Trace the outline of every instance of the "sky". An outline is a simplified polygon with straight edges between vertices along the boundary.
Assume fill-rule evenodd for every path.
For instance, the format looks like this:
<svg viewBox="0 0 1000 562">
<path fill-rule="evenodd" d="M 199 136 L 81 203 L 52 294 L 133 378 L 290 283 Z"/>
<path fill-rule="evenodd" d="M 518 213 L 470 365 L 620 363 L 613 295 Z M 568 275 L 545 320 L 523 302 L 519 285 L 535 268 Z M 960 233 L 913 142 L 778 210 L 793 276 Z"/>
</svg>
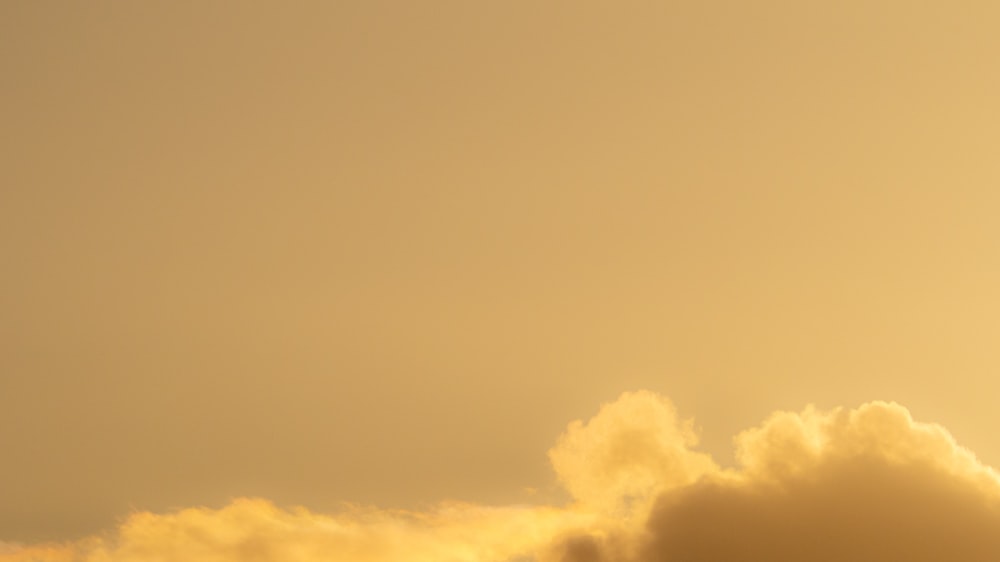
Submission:
<svg viewBox="0 0 1000 562">
<path fill-rule="evenodd" d="M 0 523 L 0 561 L 310 560 L 488 562 L 670 562 L 695 559 L 884 560 L 887 552 L 914 560 L 1000 560 L 997 474 L 1000 377 L 1000 136 L 1000 6 L 993 2 L 537 2 L 80 2 L 14 0 L 0 3 Z M 892 521 L 878 537 L 869 528 Z"/>
</svg>

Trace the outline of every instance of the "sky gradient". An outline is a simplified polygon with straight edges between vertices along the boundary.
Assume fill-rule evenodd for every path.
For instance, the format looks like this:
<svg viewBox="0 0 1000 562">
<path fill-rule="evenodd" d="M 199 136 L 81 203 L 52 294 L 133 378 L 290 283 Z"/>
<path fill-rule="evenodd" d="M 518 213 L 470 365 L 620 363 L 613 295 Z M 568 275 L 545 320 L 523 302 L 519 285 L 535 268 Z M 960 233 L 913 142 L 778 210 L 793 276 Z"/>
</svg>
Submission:
<svg viewBox="0 0 1000 562">
<path fill-rule="evenodd" d="M 0 446 L 0 540 L 9 545 L 75 541 L 122 529 L 129 514 L 147 513 L 151 526 L 171 517 L 296 519 L 285 527 L 347 517 L 344 501 L 372 510 L 375 530 L 393 509 L 450 522 L 439 501 L 517 513 L 517 523 L 538 530 L 538 561 L 674 560 L 680 543 L 665 531 L 642 545 L 579 505 L 580 488 L 594 486 L 547 452 L 626 390 L 671 397 L 679 420 L 695 419 L 690 436 L 664 441 L 671 455 L 704 460 L 689 478 L 656 473 L 635 519 L 672 532 L 675 511 L 703 505 L 699 491 L 650 508 L 666 487 L 718 481 L 712 505 L 743 527 L 745 492 L 759 484 L 732 439 L 778 411 L 886 408 L 897 418 L 939 424 L 980 459 L 946 473 L 922 456 L 923 442 L 891 458 L 912 459 L 911 478 L 885 494 L 936 493 L 976 525 L 996 523 L 964 500 L 991 487 L 968 475 L 1000 464 L 995 397 L 1000 395 L 1000 72 L 1000 6 L 993 2 L 847 2 L 821 6 L 798 2 L 295 2 L 43 2 L 0 2 Z M 883 453 L 896 442 L 883 438 L 850 458 L 884 478 Z M 858 489 L 848 470 L 809 464 L 828 489 Z M 802 491 L 803 505 L 770 500 L 773 526 L 823 494 Z M 995 546 L 971 531 L 963 545 L 992 557 Z M 462 561 L 505 559 L 470 553 Z"/>
</svg>

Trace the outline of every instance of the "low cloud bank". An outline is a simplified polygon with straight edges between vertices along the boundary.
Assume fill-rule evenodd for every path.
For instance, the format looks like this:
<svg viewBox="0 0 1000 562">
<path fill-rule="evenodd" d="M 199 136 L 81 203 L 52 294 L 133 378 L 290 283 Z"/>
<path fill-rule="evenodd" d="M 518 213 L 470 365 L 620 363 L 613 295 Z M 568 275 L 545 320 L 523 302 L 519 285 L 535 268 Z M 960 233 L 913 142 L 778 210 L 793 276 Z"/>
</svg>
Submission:
<svg viewBox="0 0 1000 562">
<path fill-rule="evenodd" d="M 745 432 L 736 438 L 738 469 L 706 473 L 697 482 L 660 494 L 640 529 L 629 536 L 580 533 L 564 543 L 560 562 L 656 562 L 754 560 L 773 562 L 835 561 L 874 562 L 1000 561 L 1000 482 L 996 472 L 980 463 L 970 451 L 961 448 L 941 426 L 915 422 L 903 406 L 876 401 L 854 410 L 838 409 L 822 413 L 810 407 L 800 413 L 776 412 L 759 427 Z"/>
<path fill-rule="evenodd" d="M 548 455 L 558 478 L 575 500 L 568 506 L 491 506 L 446 502 L 426 512 L 350 508 L 328 515 L 297 508 L 281 509 L 261 499 L 240 499 L 221 509 L 192 508 L 165 514 L 135 513 L 107 534 L 72 543 L 48 545 L 0 544 L 0 562 L 230 562 L 235 561 L 278 562 L 345 561 L 358 562 L 707 562 L 739 559 L 782 562 L 906 560 L 910 562 L 1000 560 L 1000 478 L 938 425 L 915 422 L 903 406 L 875 401 L 853 410 L 779 412 L 735 438 L 738 467 L 722 470 L 709 456 L 694 449 L 697 439 L 690 420 L 681 420 L 667 398 L 644 391 L 624 394 L 588 421 L 572 422 Z"/>
</svg>

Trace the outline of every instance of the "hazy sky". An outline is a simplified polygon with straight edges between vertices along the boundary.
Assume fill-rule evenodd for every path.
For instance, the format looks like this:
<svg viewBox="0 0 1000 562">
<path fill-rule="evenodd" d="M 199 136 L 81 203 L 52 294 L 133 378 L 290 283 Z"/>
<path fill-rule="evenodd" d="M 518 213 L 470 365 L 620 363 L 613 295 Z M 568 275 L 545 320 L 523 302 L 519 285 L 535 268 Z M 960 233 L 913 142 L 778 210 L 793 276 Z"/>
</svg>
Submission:
<svg viewBox="0 0 1000 562">
<path fill-rule="evenodd" d="M 581 485 L 545 457 L 571 420 L 589 418 L 624 391 L 646 389 L 669 397 L 714 460 L 692 479 L 735 464 L 732 437 L 777 411 L 897 400 L 918 420 L 940 423 L 987 465 L 1000 465 L 1000 375 L 1000 4 L 993 2 L 383 2 L 78 2 L 0 1 L 0 541 L 15 543 L 76 539 L 115 527 L 131 512 L 169 513 L 200 505 L 241 518 L 235 498 L 256 497 L 325 514 L 345 502 L 420 511 L 447 499 L 479 505 L 563 505 Z M 602 561 L 613 546 L 572 539 L 563 560 Z M 635 551 L 643 562 L 695 552 L 654 542 Z M 653 530 L 688 503 L 650 508 Z M 723 489 L 718 508 L 738 522 L 744 509 Z M 775 501 L 768 525 L 801 508 Z M 834 490 L 854 478 L 823 468 Z M 578 529 L 559 516 L 553 529 Z"/>
</svg>

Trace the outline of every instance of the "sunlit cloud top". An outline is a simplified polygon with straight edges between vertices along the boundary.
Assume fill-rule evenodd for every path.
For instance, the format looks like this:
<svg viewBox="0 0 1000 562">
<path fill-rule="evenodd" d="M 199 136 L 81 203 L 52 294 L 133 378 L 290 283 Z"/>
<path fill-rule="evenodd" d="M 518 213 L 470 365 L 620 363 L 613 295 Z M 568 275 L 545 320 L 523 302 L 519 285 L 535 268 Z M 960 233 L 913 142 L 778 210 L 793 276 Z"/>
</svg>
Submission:
<svg viewBox="0 0 1000 562">
<path fill-rule="evenodd" d="M 36 545 L 0 544 L 2 562 L 153 562 L 182 560 L 200 562 L 306 562 L 326 560 L 361 562 L 673 562 L 743 558 L 779 562 L 809 560 L 906 560 L 915 562 L 998 559 L 1000 548 L 1000 478 L 938 425 L 916 422 L 903 405 L 875 401 L 854 409 L 819 410 L 810 406 L 800 412 L 775 412 L 760 425 L 735 436 L 738 466 L 725 470 L 699 450 L 692 420 L 680 419 L 669 399 L 646 391 L 627 393 L 603 407 L 589 421 L 572 421 L 549 453 L 557 477 L 573 498 L 568 504 L 489 506 L 447 501 L 425 511 L 388 510 L 350 505 L 333 514 L 279 507 L 264 499 L 238 499 L 220 510 L 195 507 L 167 513 L 134 512 L 109 532 L 71 543 Z"/>
</svg>

